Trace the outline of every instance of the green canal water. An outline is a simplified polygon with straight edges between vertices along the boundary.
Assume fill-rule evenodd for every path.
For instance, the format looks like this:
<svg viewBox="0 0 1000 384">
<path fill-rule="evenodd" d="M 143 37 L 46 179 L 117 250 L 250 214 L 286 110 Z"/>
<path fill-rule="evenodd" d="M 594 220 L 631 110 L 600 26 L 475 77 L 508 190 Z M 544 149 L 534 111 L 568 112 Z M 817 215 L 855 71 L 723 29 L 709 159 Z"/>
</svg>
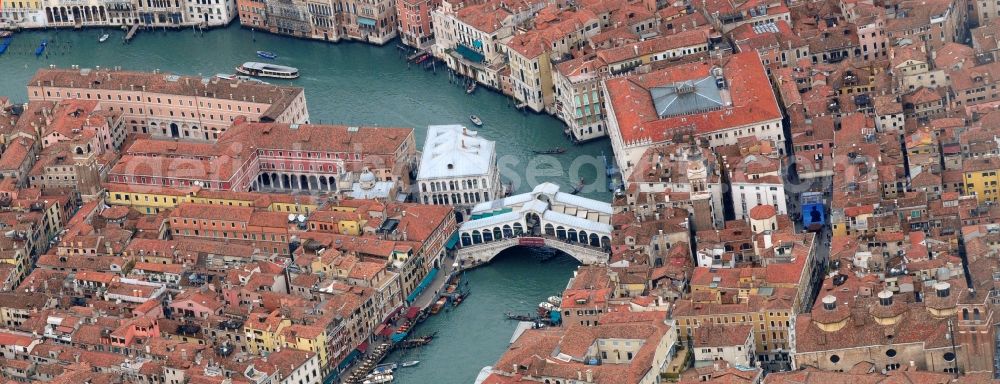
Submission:
<svg viewBox="0 0 1000 384">
<path fill-rule="evenodd" d="M 276 63 L 298 67 L 303 77 L 287 84 L 305 87 L 312 122 L 338 124 L 415 127 L 418 145 L 422 145 L 426 125 L 455 123 L 468 124 L 468 115 L 477 114 L 486 124 L 478 129 L 483 136 L 497 141 L 498 160 L 505 180 L 512 181 L 517 192 L 528 191 L 539 182 L 552 181 L 569 190 L 582 176 L 587 185 L 580 195 L 606 201 L 610 199 L 601 154 L 612 154 L 607 140 L 572 146 L 564 137 L 562 123 L 552 117 L 515 111 L 510 99 L 482 88 L 468 96 L 460 84 L 450 81 L 446 68 L 439 67 L 436 74 L 414 66 L 410 69 L 394 43 L 381 48 L 356 43 L 330 44 L 256 33 L 235 26 L 198 33 L 189 30 L 140 32 L 130 45 L 121 43 L 124 32 L 108 30 L 113 36 L 105 43 L 97 43 L 102 30 L 53 30 L 18 33 L 8 52 L 0 56 L 0 93 L 17 102 L 26 101 L 25 86 L 36 69 L 50 66 L 113 67 L 149 71 L 157 69 L 181 74 L 209 76 L 219 73 L 232 73 L 235 66 L 245 61 L 258 61 L 255 50 L 268 50 L 280 55 Z M 439 338 L 423 349 L 390 356 L 388 361 L 421 360 L 419 366 L 401 369 L 396 376 L 399 383 L 469 384 L 483 366 L 492 365 L 505 349 L 516 324 L 501 317 L 505 311 L 532 312 L 539 302 L 563 289 L 577 262 L 564 255 L 544 262 L 527 250 L 514 248 L 497 258 L 492 264 L 466 273 L 473 294 L 461 306 L 428 319 L 415 333 L 422 334 L 438 331 Z M 538 156 L 531 151 L 565 147 L 568 152 L 557 156 Z M 36 58 L 34 51 L 42 39 L 50 39 L 45 55 Z"/>
<path fill-rule="evenodd" d="M 504 317 L 504 312 L 534 313 L 539 303 L 549 296 L 561 293 L 579 262 L 568 256 L 562 255 L 544 261 L 531 252 L 516 248 L 503 252 L 490 265 L 466 272 L 464 280 L 469 281 L 471 296 L 459 306 L 430 317 L 415 331 L 416 336 L 437 331 L 437 336 L 431 344 L 419 349 L 395 352 L 387 357 L 386 362 L 421 361 L 417 367 L 398 369 L 394 375 L 397 383 L 408 384 L 438 383 L 443 384 L 472 384 L 483 366 L 492 366 L 508 346 L 517 323 Z"/>
</svg>

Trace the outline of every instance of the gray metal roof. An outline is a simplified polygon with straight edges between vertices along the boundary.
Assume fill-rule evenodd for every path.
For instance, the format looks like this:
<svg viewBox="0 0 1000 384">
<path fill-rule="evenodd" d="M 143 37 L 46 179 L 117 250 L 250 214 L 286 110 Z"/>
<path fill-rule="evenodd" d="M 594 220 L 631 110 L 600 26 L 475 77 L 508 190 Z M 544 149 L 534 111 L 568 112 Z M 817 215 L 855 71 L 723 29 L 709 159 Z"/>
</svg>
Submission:
<svg viewBox="0 0 1000 384">
<path fill-rule="evenodd" d="M 723 107 L 723 101 L 715 77 L 707 76 L 701 79 L 685 81 L 669 85 L 651 88 L 650 92 L 658 115 L 662 118 L 711 110 Z"/>
</svg>

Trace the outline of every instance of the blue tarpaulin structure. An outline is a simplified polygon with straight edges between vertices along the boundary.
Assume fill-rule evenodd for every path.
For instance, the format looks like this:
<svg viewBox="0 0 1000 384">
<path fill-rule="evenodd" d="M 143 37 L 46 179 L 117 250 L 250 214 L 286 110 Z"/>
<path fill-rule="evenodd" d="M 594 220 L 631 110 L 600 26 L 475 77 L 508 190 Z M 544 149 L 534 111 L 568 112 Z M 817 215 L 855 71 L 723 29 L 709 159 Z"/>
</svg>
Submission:
<svg viewBox="0 0 1000 384">
<path fill-rule="evenodd" d="M 359 24 L 373 27 L 376 26 L 376 20 L 368 18 L 362 17 L 358 17 L 358 20 L 357 18 Z"/>
<path fill-rule="evenodd" d="M 459 236 L 458 231 L 451 236 L 446 244 L 446 248 L 449 249 L 454 249 L 457 244 L 459 239 Z"/>
<path fill-rule="evenodd" d="M 392 335 L 392 341 L 393 343 L 397 343 L 401 341 L 407 337 L 408 333 L 409 332 L 405 332 L 399 333 L 397 332 Z"/>
<path fill-rule="evenodd" d="M 438 268 L 434 268 L 429 271 L 427 275 L 407 298 L 407 302 L 412 303 L 415 298 L 426 289 L 429 284 L 434 280 L 434 278 L 438 272 Z"/>
<path fill-rule="evenodd" d="M 459 44 L 456 48 L 457 52 L 466 59 L 473 62 L 482 62 L 486 59 L 483 54 L 463 44 Z"/>
</svg>

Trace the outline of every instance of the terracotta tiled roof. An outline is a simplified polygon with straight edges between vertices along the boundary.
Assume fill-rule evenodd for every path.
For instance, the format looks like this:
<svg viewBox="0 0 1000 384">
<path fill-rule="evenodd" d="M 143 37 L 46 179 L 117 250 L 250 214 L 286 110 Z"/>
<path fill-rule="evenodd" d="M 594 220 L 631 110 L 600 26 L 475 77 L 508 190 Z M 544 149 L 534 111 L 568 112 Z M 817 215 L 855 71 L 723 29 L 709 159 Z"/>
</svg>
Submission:
<svg viewBox="0 0 1000 384">
<path fill-rule="evenodd" d="M 652 73 L 610 79 L 605 82 L 611 97 L 610 102 L 614 109 L 622 139 L 627 143 L 643 140 L 662 141 L 671 137 L 673 128 L 692 127 L 697 134 L 704 134 L 731 127 L 744 126 L 782 118 L 763 66 L 756 52 L 734 54 L 722 64 L 724 75 L 731 85 L 730 92 L 733 106 L 703 113 L 660 118 L 655 110 L 650 92 L 651 88 L 681 81 L 704 78 L 709 75 L 713 63 L 708 61 L 680 65 Z"/>
</svg>

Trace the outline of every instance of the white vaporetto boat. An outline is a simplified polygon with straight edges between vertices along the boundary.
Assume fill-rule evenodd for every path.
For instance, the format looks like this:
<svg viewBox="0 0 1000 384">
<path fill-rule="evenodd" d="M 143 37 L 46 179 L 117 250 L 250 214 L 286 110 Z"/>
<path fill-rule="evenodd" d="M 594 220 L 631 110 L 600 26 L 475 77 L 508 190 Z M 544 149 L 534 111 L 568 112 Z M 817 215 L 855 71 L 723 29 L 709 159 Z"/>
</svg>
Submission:
<svg viewBox="0 0 1000 384">
<path fill-rule="evenodd" d="M 294 79 L 299 77 L 299 72 L 297 68 L 273 64 L 254 62 L 246 62 L 235 68 L 238 73 L 250 76 L 263 77 L 267 77 L 283 79 Z"/>
</svg>

